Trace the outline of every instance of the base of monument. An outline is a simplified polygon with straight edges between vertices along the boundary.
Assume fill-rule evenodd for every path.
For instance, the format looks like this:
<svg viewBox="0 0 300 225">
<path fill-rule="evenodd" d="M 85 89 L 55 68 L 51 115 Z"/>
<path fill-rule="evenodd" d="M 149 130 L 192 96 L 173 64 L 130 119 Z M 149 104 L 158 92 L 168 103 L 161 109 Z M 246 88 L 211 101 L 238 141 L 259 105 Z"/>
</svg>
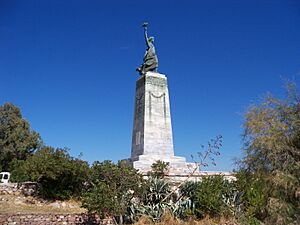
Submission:
<svg viewBox="0 0 300 225">
<path fill-rule="evenodd" d="M 151 155 L 140 155 L 137 161 L 135 161 L 131 162 L 134 168 L 138 170 L 139 172 L 143 174 L 147 174 L 151 169 L 152 164 L 156 162 L 159 158 L 160 161 L 167 162 L 169 163 L 169 168 L 168 173 L 169 175 L 188 174 L 192 173 L 195 169 L 197 164 L 193 163 L 187 163 L 185 158 L 184 157 L 172 156 L 168 156 L 164 157 L 160 155 L 159 156 Z"/>
<path fill-rule="evenodd" d="M 165 178 L 172 183 L 176 184 L 177 183 L 189 181 L 196 182 L 201 181 L 203 177 L 219 175 L 223 176 L 225 180 L 232 181 L 236 180 L 235 174 L 231 172 L 217 171 L 200 171 L 200 170 L 195 163 L 186 162 L 186 159 L 183 157 L 178 157 L 174 156 L 176 157 L 158 158 L 162 161 L 170 163 L 168 172 L 165 174 Z M 158 159 L 151 157 L 147 155 L 140 155 L 138 161 L 132 161 L 132 159 L 125 159 L 121 161 L 129 163 L 143 175 L 146 179 L 149 177 L 148 172 L 150 172 L 152 164 L 156 162 Z"/>
</svg>

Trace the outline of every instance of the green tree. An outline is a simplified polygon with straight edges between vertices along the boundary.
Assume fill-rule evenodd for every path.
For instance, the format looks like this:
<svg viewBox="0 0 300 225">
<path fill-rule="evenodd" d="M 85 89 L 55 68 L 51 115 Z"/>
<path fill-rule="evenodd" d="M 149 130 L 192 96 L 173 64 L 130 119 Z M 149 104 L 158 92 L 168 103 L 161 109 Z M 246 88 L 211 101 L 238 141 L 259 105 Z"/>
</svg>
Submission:
<svg viewBox="0 0 300 225">
<path fill-rule="evenodd" d="M 41 144 L 41 139 L 38 133 L 30 129 L 30 125 L 22 116 L 20 109 L 12 104 L 6 103 L 2 106 L 0 106 L 0 170 L 10 170 L 9 164 L 15 159 L 18 160 L 24 160 L 34 152 Z"/>
<path fill-rule="evenodd" d="M 256 196 L 266 195 L 260 200 L 265 203 L 264 207 L 265 213 L 254 213 L 256 217 L 269 223 L 284 224 L 296 220 L 299 215 L 299 202 L 295 197 L 295 193 L 300 183 L 300 95 L 294 84 L 289 84 L 287 90 L 287 95 L 285 99 L 279 99 L 270 95 L 265 98 L 261 104 L 251 106 L 247 112 L 244 127 L 244 144 L 245 156 L 241 161 L 241 169 L 249 175 L 257 176 L 252 179 L 255 183 L 244 187 L 251 187 L 253 184 L 257 191 Z M 266 188 L 262 188 L 255 184 L 257 178 Z M 247 199 L 248 204 L 251 199 Z"/>
<path fill-rule="evenodd" d="M 79 197 L 84 187 L 85 182 L 87 182 L 89 175 L 89 165 L 84 161 L 70 156 L 67 149 L 55 149 L 51 147 L 43 147 L 35 152 L 32 156 L 28 157 L 26 161 L 16 160 L 12 162 L 12 179 L 19 182 L 28 180 L 37 182 L 41 185 L 41 189 L 39 191 L 42 197 L 46 198 L 61 199 L 67 199 L 71 197 Z"/>
<path fill-rule="evenodd" d="M 132 199 L 141 195 L 144 181 L 141 175 L 133 168 L 128 164 L 124 162 L 118 162 L 118 164 L 115 164 L 110 161 L 102 161 L 104 162 L 95 161 L 91 169 L 91 174 L 89 182 L 88 189 L 84 194 L 82 200 L 82 207 L 87 208 L 90 213 L 96 213 L 103 217 L 108 216 L 121 216 L 126 214 L 126 211 Z"/>
</svg>

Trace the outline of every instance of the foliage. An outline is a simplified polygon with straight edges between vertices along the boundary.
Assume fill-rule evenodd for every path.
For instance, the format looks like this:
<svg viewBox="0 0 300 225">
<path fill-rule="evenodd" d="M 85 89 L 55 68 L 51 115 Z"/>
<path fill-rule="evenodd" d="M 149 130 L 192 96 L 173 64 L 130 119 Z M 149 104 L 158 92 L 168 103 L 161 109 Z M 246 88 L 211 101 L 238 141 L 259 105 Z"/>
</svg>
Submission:
<svg viewBox="0 0 300 225">
<path fill-rule="evenodd" d="M 24 160 L 34 152 L 41 144 L 41 139 L 38 133 L 30 129 L 30 125 L 22 116 L 20 109 L 12 104 L 6 103 L 2 106 L 0 106 L 0 170 L 9 171 L 10 169 L 10 163 L 14 160 Z"/>
<path fill-rule="evenodd" d="M 234 188 L 233 184 L 226 180 L 220 175 L 213 176 L 203 177 L 201 182 L 197 182 L 197 186 L 192 196 L 192 198 L 195 203 L 195 213 L 198 218 L 202 218 L 206 216 L 215 217 L 220 217 L 229 213 L 230 203 L 232 201 L 234 194 Z"/>
<path fill-rule="evenodd" d="M 244 138 L 245 157 L 240 162 L 242 172 L 239 177 L 240 189 L 244 191 L 245 211 L 247 216 L 248 215 L 268 223 L 283 224 L 297 220 L 297 216 L 299 216 L 299 200 L 296 199 L 295 193 L 300 183 L 300 97 L 299 92 L 293 84 L 289 84 L 286 98 L 282 100 L 269 95 L 265 98 L 261 104 L 250 107 L 246 114 Z"/>
<path fill-rule="evenodd" d="M 118 200 L 115 196 L 116 193 L 111 189 L 109 185 L 103 182 L 99 182 L 91 188 L 88 192 L 84 193 L 83 194 L 83 198 L 82 205 L 85 209 L 86 207 L 90 213 L 96 213 L 102 217 L 104 217 L 110 215 L 114 215 L 115 209 L 118 205 Z"/>
<path fill-rule="evenodd" d="M 192 157 L 194 161 L 194 165 L 189 169 L 192 169 L 187 178 L 176 185 L 173 189 L 162 201 L 164 201 L 172 195 L 173 195 L 180 190 L 180 189 L 190 178 L 192 176 L 200 170 L 201 170 L 202 166 L 206 167 L 210 164 L 216 165 L 215 162 L 214 156 L 219 156 L 220 154 L 219 150 L 222 146 L 222 136 L 218 135 L 215 139 L 211 139 L 208 143 L 207 149 L 205 149 L 205 145 L 201 145 L 201 147 L 203 151 L 203 154 L 201 151 L 197 152 L 199 159 L 198 161 L 194 158 L 193 154 Z"/>
<path fill-rule="evenodd" d="M 147 183 L 145 192 L 143 196 L 142 201 L 146 204 L 158 204 L 162 202 L 162 201 L 167 195 L 170 191 L 170 186 L 168 182 L 166 180 L 162 179 L 152 178 Z"/>
<path fill-rule="evenodd" d="M 242 162 L 243 164 L 248 170 L 253 171 L 263 170 L 268 172 L 279 171 L 299 176 L 300 158 L 300 96 L 298 91 L 290 85 L 288 90 L 286 99 L 282 100 L 275 98 L 271 96 L 267 96 L 261 104 L 256 106 L 251 106 L 246 114 L 246 120 L 244 124 L 244 141 L 245 157 Z"/>
<path fill-rule="evenodd" d="M 187 182 L 181 187 L 180 192 L 181 199 L 187 202 L 189 201 L 188 207 L 186 209 L 185 213 L 182 218 L 189 216 L 195 216 L 198 218 L 204 218 L 208 216 L 211 217 L 220 218 L 223 216 L 234 216 L 239 209 L 241 203 L 240 192 L 236 188 L 234 183 L 230 182 L 220 175 L 214 175 L 216 176 L 203 177 L 201 182 Z"/>
<path fill-rule="evenodd" d="M 181 202 L 185 202 L 184 206 L 185 206 L 180 216 L 182 218 L 186 218 L 197 215 L 196 214 L 195 208 L 196 210 L 196 196 L 195 198 L 197 188 L 198 186 L 198 182 L 188 181 L 189 182 L 185 182 L 184 185 L 181 186 L 179 193 L 179 198 Z"/>
<path fill-rule="evenodd" d="M 170 186 L 167 180 L 150 177 L 145 186 L 145 189 L 143 194 L 137 202 L 132 202 L 129 208 L 129 214 L 132 221 L 136 221 L 142 216 L 148 216 L 151 220 L 155 222 L 159 221 L 163 214 L 167 211 L 173 211 L 172 205 L 174 206 L 173 202 L 171 201 L 171 197 L 166 198 L 171 192 Z"/>
<path fill-rule="evenodd" d="M 26 165 L 25 166 L 26 162 L 25 160 L 20 160 L 14 159 L 10 164 L 11 179 L 9 179 L 13 182 L 19 182 L 30 181 L 31 179 L 29 175 L 25 169 Z"/>
<path fill-rule="evenodd" d="M 142 192 L 144 185 L 143 186 L 144 181 L 141 175 L 134 169 L 126 163 L 122 162 L 115 164 L 110 161 L 99 162 L 95 161 L 91 169 L 91 175 L 86 193 L 85 192 L 82 198 L 82 207 L 87 208 L 90 213 L 97 213 L 103 217 L 108 216 L 124 215 L 126 211 L 131 200 L 135 197 L 139 196 Z"/>
<path fill-rule="evenodd" d="M 152 164 L 151 169 L 152 169 L 149 173 L 150 176 L 157 178 L 162 178 L 168 173 L 169 167 L 169 162 L 165 162 L 160 160 L 157 160 L 156 162 Z"/>
<path fill-rule="evenodd" d="M 299 209 L 295 208 L 293 203 L 294 195 L 294 189 L 293 191 L 295 181 L 293 177 L 286 177 L 283 173 L 281 177 L 275 176 L 275 177 L 263 171 L 252 173 L 248 171 L 243 170 L 236 173 L 237 180 L 236 184 L 238 189 L 243 193 L 242 198 L 242 209 L 245 214 L 240 217 L 247 221 L 255 221 L 257 222 L 252 224 L 256 224 L 259 223 L 256 221 L 263 221 L 267 223 L 282 224 L 286 224 L 291 222 L 297 219 L 297 214 L 299 217 Z M 286 187 L 278 186 L 278 183 L 284 182 Z"/>
<path fill-rule="evenodd" d="M 262 221 L 266 216 L 266 207 L 268 199 L 268 190 L 269 188 L 266 182 L 266 175 L 261 173 L 254 174 L 244 171 L 240 171 L 236 174 L 237 180 L 236 184 L 238 190 L 242 191 L 242 210 L 246 213 L 241 217 L 245 217 L 248 221 L 257 219 Z"/>
<path fill-rule="evenodd" d="M 231 206 L 234 201 L 236 190 L 233 183 L 226 180 L 221 176 L 214 176 L 212 177 L 206 177 L 200 182 L 187 182 L 180 188 L 180 192 L 177 194 L 170 195 L 171 189 L 167 181 L 163 179 L 150 178 L 147 185 L 143 196 L 139 201 L 131 203 L 129 213 L 131 216 L 132 221 L 137 221 L 141 216 L 146 216 L 154 222 L 159 222 L 165 213 L 171 213 L 171 215 L 177 218 L 186 219 L 193 217 L 201 218 L 202 219 L 208 216 L 217 218 L 221 218 L 223 216 L 232 216 Z"/>
<path fill-rule="evenodd" d="M 28 157 L 26 161 L 15 160 L 13 163 L 12 179 L 17 182 L 29 180 L 32 181 L 37 182 L 41 185 L 40 194 L 46 198 L 63 199 L 67 199 L 73 196 L 75 197 L 80 195 L 85 183 L 88 178 L 89 168 L 88 163 L 77 158 L 73 158 L 68 154 L 67 149 L 55 149 L 51 147 L 44 147 L 37 151 L 36 151 L 34 155 Z"/>
</svg>

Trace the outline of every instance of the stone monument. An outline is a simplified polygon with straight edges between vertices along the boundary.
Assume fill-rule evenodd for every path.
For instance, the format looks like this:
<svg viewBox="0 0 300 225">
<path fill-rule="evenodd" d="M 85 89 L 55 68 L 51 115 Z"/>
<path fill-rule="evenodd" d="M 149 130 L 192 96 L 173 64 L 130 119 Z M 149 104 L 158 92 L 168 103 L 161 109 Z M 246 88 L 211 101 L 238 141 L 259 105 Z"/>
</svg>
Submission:
<svg viewBox="0 0 300 225">
<path fill-rule="evenodd" d="M 148 38 L 147 31 L 147 23 L 144 23 L 144 32 L 147 48 L 144 58 L 144 63 L 136 70 L 140 72 L 140 76 L 136 82 L 136 89 L 134 115 L 134 120 L 132 138 L 131 161 L 134 168 L 138 169 L 140 172 L 145 173 L 151 169 L 151 165 L 158 160 L 170 163 L 170 172 L 172 173 L 183 172 L 188 173 L 190 170 L 185 158 L 174 156 L 174 152 L 171 120 L 169 96 L 167 78 L 166 76 L 157 72 L 158 65 L 158 61 L 153 43 L 155 39 L 152 37 Z"/>
</svg>

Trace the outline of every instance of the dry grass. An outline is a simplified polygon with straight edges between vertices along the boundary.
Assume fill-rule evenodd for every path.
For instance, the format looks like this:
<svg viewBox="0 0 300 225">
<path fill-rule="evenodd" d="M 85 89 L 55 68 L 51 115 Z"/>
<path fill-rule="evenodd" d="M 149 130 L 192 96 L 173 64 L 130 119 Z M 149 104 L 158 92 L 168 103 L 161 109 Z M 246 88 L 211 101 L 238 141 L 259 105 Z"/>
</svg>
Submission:
<svg viewBox="0 0 300 225">
<path fill-rule="evenodd" d="M 66 214 L 73 213 L 71 214 L 84 213 L 86 210 L 80 207 L 80 202 L 75 201 L 59 202 L 60 201 L 52 202 L 48 202 L 42 201 L 38 199 L 30 197 L 19 196 L 9 195 L 0 195 L 0 214 L 20 213 L 45 214 L 49 213 L 52 214 L 58 213 L 61 214 Z"/>
<path fill-rule="evenodd" d="M 191 219 L 188 221 L 183 221 L 175 218 L 171 216 L 172 215 L 168 213 L 164 215 L 160 222 L 156 223 L 155 225 L 226 225 L 238 225 L 237 221 L 231 220 L 230 221 L 223 218 L 216 220 L 218 219 L 205 218 L 201 220 L 195 220 Z M 152 220 L 146 217 L 141 217 L 139 221 L 134 224 L 135 225 L 154 225 L 154 222 L 153 224 Z"/>
</svg>

